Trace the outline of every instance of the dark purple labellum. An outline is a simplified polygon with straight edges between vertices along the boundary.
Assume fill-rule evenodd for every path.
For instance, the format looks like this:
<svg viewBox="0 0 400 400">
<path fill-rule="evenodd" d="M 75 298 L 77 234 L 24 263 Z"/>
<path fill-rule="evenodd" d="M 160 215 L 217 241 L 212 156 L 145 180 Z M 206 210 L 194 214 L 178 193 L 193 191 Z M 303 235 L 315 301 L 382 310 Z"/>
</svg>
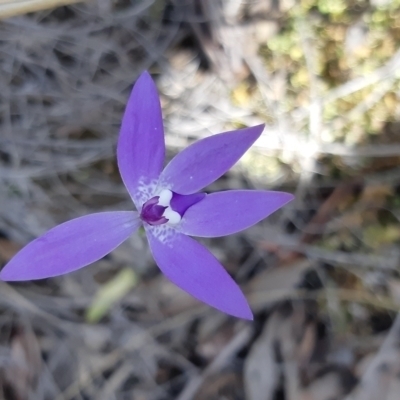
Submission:
<svg viewBox="0 0 400 400">
<path fill-rule="evenodd" d="M 140 216 L 143 221 L 151 225 L 161 225 L 169 221 L 162 215 L 167 207 L 162 206 L 158 205 L 159 199 L 159 195 L 150 199 L 144 203 Z"/>
<path fill-rule="evenodd" d="M 168 222 L 172 225 L 179 223 L 187 209 L 202 200 L 207 195 L 204 193 L 198 193 L 187 195 L 181 195 L 173 192 L 167 189 L 161 191 L 159 196 L 153 197 L 144 203 L 140 216 L 143 221 L 151 225 L 160 225 Z"/>
</svg>

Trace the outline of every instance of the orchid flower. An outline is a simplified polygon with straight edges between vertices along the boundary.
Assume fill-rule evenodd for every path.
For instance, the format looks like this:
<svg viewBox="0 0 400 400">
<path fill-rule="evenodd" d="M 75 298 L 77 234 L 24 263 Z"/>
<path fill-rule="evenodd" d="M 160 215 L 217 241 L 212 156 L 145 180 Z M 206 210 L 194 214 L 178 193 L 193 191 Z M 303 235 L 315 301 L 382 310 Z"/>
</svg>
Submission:
<svg viewBox="0 0 400 400">
<path fill-rule="evenodd" d="M 138 79 L 132 91 L 123 117 L 117 150 L 118 167 L 124 183 L 138 211 L 121 211 L 96 213 L 74 219 L 57 226 L 23 248 L 1 271 L 0 278 L 5 281 L 19 281 L 39 279 L 57 276 L 77 270 L 104 257 L 132 235 L 142 225 L 145 230 L 153 257 L 164 275 L 179 287 L 199 300 L 225 313 L 244 319 L 253 319 L 252 313 L 245 297 L 238 286 L 213 255 L 202 245 L 190 237 L 220 237 L 241 231 L 260 221 L 293 199 L 291 194 L 281 192 L 252 190 L 231 190 L 207 194 L 199 191 L 220 177 L 234 165 L 263 132 L 263 125 L 217 134 L 198 141 L 183 150 L 163 168 L 165 153 L 164 132 L 160 102 L 156 87 L 149 74 L 145 71 Z"/>
</svg>

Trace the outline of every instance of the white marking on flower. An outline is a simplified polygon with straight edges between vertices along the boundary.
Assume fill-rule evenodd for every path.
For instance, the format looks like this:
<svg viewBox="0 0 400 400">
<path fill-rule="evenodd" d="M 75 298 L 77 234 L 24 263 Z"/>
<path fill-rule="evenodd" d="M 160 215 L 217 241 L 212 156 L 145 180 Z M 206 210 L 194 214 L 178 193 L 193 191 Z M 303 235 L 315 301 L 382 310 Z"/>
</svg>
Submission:
<svg viewBox="0 0 400 400">
<path fill-rule="evenodd" d="M 157 191 L 158 194 L 164 190 L 168 190 L 172 191 L 172 185 L 164 179 L 161 178 L 158 182 Z"/>
<path fill-rule="evenodd" d="M 172 209 L 171 207 L 167 207 L 164 212 L 163 215 L 164 217 L 168 219 L 168 224 L 172 225 L 176 225 L 177 224 L 181 221 L 181 217 L 179 213 L 173 210 Z"/>
<path fill-rule="evenodd" d="M 159 196 L 158 205 L 165 207 L 166 207 L 162 216 L 169 220 L 168 221 L 167 224 L 171 225 L 175 225 L 179 223 L 181 220 L 181 215 L 177 212 L 172 209 L 170 205 L 170 202 L 172 198 L 173 194 L 171 190 L 167 189 L 162 189 L 157 196 Z"/>
<path fill-rule="evenodd" d="M 155 193 L 157 188 L 158 182 L 154 180 L 150 182 L 143 177 L 141 178 L 140 178 L 134 198 L 136 205 L 140 204 L 140 209 L 146 201 L 155 196 Z"/>
<path fill-rule="evenodd" d="M 168 207 L 170 206 L 170 202 L 172 198 L 173 194 L 172 191 L 168 190 L 169 189 L 165 189 L 161 191 L 158 196 L 159 196 L 158 205 L 166 207 Z"/>
<path fill-rule="evenodd" d="M 162 224 L 164 225 L 151 226 L 151 230 L 153 234 L 160 242 L 165 244 L 168 245 L 172 241 L 173 237 L 175 234 L 175 229 L 170 226 L 166 225 L 168 224 Z"/>
</svg>

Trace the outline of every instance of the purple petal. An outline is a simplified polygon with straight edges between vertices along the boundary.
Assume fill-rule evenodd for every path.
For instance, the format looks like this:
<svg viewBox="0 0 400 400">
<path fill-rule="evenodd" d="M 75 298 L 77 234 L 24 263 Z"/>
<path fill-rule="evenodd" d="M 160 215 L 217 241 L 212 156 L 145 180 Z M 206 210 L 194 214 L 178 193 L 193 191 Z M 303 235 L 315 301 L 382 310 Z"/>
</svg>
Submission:
<svg viewBox="0 0 400 400">
<path fill-rule="evenodd" d="M 146 186 L 150 185 L 154 180 L 157 180 L 162 170 L 165 156 L 164 134 L 161 109 L 159 97 L 155 84 L 148 73 L 144 72 L 138 79 L 129 98 L 123 118 L 120 133 L 117 150 L 117 156 L 119 169 L 124 183 L 138 208 L 141 204 L 142 199 L 141 192 L 146 191 Z"/>
<path fill-rule="evenodd" d="M 206 193 L 196 193 L 189 195 L 181 195 L 173 192 L 173 196 L 171 200 L 170 204 L 173 210 L 177 212 L 182 216 L 185 214 L 186 210 L 195 204 L 204 199 L 207 195 Z"/>
<path fill-rule="evenodd" d="M 244 190 L 233 190 L 209 194 L 206 198 L 189 208 L 182 219 L 178 228 L 180 232 L 188 235 L 204 237 L 216 237 L 223 236 L 238 232 L 247 228 L 257 223 L 283 206 L 295 197 L 291 194 L 282 192 L 266 191 Z"/>
<path fill-rule="evenodd" d="M 165 276 L 179 287 L 199 300 L 223 312 L 237 317 L 252 320 L 253 316 L 246 299 L 238 286 L 213 255 L 204 247 L 193 239 L 179 233 L 171 228 L 164 226 L 164 230 L 155 228 L 146 229 L 152 253 L 156 262 Z"/>
<path fill-rule="evenodd" d="M 136 212 L 103 212 L 89 215 L 74 219 L 57 226 L 33 241 L 16 254 L 0 273 L 0 278 L 5 281 L 17 281 L 39 279 L 61 275 L 81 268 L 102 258 L 123 242 L 139 227 L 141 222 Z"/>
<path fill-rule="evenodd" d="M 262 133 L 264 125 L 259 125 L 254 127 L 223 133 L 211 136 L 196 142 L 185 149 L 172 159 L 161 174 L 160 181 L 166 187 L 177 193 L 184 194 L 190 194 L 198 191 L 213 182 L 231 168 L 243 155 Z"/>
</svg>

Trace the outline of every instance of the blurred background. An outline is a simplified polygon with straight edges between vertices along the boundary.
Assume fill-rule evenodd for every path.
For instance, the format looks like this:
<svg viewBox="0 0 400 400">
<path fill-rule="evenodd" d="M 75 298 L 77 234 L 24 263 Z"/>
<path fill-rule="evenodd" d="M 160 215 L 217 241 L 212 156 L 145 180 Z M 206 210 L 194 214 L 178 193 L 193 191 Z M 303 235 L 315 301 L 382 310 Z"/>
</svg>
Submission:
<svg viewBox="0 0 400 400">
<path fill-rule="evenodd" d="M 207 189 L 211 191 L 238 188 L 276 189 L 295 193 L 296 200 L 260 224 L 237 235 L 204 241 L 245 291 L 255 315 L 254 323 L 233 319 L 198 302 L 163 278 L 151 257 L 144 236 L 136 235 L 98 263 L 67 276 L 35 282 L 8 284 L 0 281 L 0 399 L 11 400 L 378 400 L 400 399 L 400 318 L 396 317 L 400 306 L 400 0 L 102 0 L 82 2 L 51 0 L 0 0 L 0 252 L 0 265 L 4 265 L 22 246 L 58 223 L 95 211 L 132 209 L 132 204 L 117 172 L 115 150 L 121 116 L 133 83 L 144 69 L 151 71 L 161 95 L 169 158 L 196 139 L 231 129 L 265 123 L 267 128 L 258 142 L 229 173 Z"/>
</svg>

